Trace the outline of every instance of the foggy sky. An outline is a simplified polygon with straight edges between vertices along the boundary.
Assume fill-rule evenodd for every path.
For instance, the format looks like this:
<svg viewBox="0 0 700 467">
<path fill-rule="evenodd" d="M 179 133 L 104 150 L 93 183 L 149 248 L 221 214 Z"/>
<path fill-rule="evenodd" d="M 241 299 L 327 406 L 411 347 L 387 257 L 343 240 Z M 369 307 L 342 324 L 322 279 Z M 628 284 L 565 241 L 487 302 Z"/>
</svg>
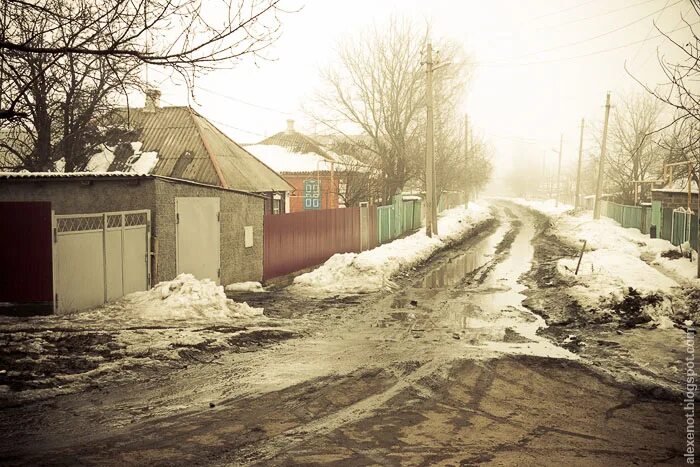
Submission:
<svg viewBox="0 0 700 467">
<path fill-rule="evenodd" d="M 632 74 L 652 86 L 663 79 L 656 54 L 677 54 L 672 45 L 655 30 L 654 23 L 665 32 L 682 27 L 681 14 L 692 10 L 688 0 L 496 0 L 492 1 L 404 0 L 288 0 L 283 6 L 291 10 L 302 8 L 299 12 L 283 16 L 283 33 L 281 39 L 265 53 L 274 61 L 246 61 L 233 69 L 218 70 L 196 81 L 195 100 L 189 103 L 238 142 L 251 143 L 284 129 L 286 119 L 295 118 L 299 130 L 311 132 L 317 129 L 302 111 L 319 83 L 319 68 L 333 62 L 335 43 L 372 23 L 380 24 L 392 15 L 406 16 L 421 24 L 431 23 L 433 39 L 445 37 L 461 42 L 475 61 L 475 76 L 464 99 L 464 111 L 469 113 L 475 129 L 494 145 L 497 151 L 496 166 L 509 167 L 515 158 L 530 157 L 540 166 L 543 152 L 549 151 L 553 165 L 556 157 L 551 149 L 558 147 L 560 133 L 564 133 L 564 161 L 577 157 L 579 120 L 602 121 L 605 91 L 612 91 L 613 106 L 617 97 L 643 90 L 624 69 L 625 63 Z M 163 71 L 151 68 L 148 80 L 162 90 L 164 104 L 186 105 L 189 101 L 185 87 L 165 78 Z M 686 29 L 670 34 L 680 41 L 690 36 Z M 591 145 L 594 137 L 587 131 L 586 140 Z"/>
</svg>

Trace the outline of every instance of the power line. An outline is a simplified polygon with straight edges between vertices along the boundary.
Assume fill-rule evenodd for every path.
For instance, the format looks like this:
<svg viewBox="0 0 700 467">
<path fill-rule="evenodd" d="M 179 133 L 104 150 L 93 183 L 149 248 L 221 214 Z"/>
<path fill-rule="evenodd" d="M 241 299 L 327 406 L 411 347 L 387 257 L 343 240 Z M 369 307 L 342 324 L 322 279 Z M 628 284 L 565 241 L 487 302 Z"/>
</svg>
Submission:
<svg viewBox="0 0 700 467">
<path fill-rule="evenodd" d="M 557 15 L 563 13 L 573 10 L 597 1 L 598 0 L 588 0 L 578 4 L 562 9 L 552 12 L 548 13 L 532 18 L 523 22 L 532 22 L 544 18 L 551 16 Z"/>
<path fill-rule="evenodd" d="M 533 52 L 524 55 L 521 57 L 526 57 L 564 48 L 582 44 L 594 40 L 604 37 L 627 28 L 628 27 L 640 22 L 663 11 L 666 7 L 655 11 L 638 19 L 619 27 L 601 34 L 577 41 Z M 682 0 L 679 0 L 669 6 L 674 6 L 682 2 Z"/>
<path fill-rule="evenodd" d="M 293 113 L 272 108 L 256 104 L 249 102 L 227 95 L 199 86 L 196 86 L 195 89 L 203 91 L 208 93 L 214 95 L 236 102 L 256 108 L 263 110 L 274 112 L 285 115 L 294 115 Z"/>
<path fill-rule="evenodd" d="M 630 61 L 630 65 L 634 62 L 636 58 L 643 46 L 643 42 L 636 50 L 631 60 Z M 658 17 L 656 18 L 654 22 L 659 20 L 661 16 L 662 16 L 666 9 L 670 0 L 666 0 L 666 3 L 664 7 Z M 653 31 L 654 27 L 653 23 L 652 25 L 647 33 L 645 37 L 645 43 L 649 38 L 649 37 Z M 676 28 L 678 25 L 677 23 Z"/>
<path fill-rule="evenodd" d="M 547 25 L 534 28 L 528 28 L 527 31 L 532 32 L 546 30 L 557 30 L 573 24 L 595 19 L 622 11 L 649 3 L 659 1 L 657 0 L 643 0 L 643 1 L 612 10 L 581 18 L 577 18 L 566 22 L 560 22 L 554 25 Z M 520 32 L 526 28 L 522 28 L 516 32 L 512 33 L 505 37 L 498 37 L 494 38 L 495 41 L 508 39 L 520 35 Z M 667 2 L 671 0 L 667 0 Z"/>
<path fill-rule="evenodd" d="M 290 116 L 294 115 L 294 113 L 280 110 L 246 101 L 241 99 L 206 88 L 196 85 L 194 88 L 195 91 L 203 91 L 210 94 L 220 97 L 245 105 L 259 109 L 277 113 Z M 166 74 L 159 70 L 155 70 L 165 77 L 169 77 Z"/>
<path fill-rule="evenodd" d="M 209 122 L 229 128 L 238 131 L 252 135 L 262 137 L 266 137 L 266 135 L 248 130 L 244 129 L 212 119 L 208 117 L 205 117 Z M 176 105 L 161 98 L 161 101 L 166 104 L 172 106 Z M 202 107 L 197 104 L 194 104 Z"/>
<path fill-rule="evenodd" d="M 659 34 L 646 39 L 637 40 L 632 42 L 592 52 L 574 56 L 545 60 L 519 63 L 503 62 L 471 62 L 475 65 L 486 66 L 527 66 L 532 65 L 547 64 L 584 58 L 621 49 L 644 42 L 648 40 L 663 37 L 668 34 L 688 28 L 688 25 L 672 30 L 664 34 Z M 691 27 L 700 24 L 700 21 L 690 24 Z"/>
</svg>

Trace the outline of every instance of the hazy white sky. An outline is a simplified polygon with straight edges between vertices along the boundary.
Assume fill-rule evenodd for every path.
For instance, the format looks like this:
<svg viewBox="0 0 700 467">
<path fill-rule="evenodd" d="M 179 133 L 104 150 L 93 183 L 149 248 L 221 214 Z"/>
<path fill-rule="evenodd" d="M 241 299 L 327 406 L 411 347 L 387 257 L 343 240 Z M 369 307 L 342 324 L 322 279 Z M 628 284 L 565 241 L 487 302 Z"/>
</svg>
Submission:
<svg viewBox="0 0 700 467">
<path fill-rule="evenodd" d="M 319 83 L 318 69 L 333 60 L 335 43 L 371 23 L 380 24 L 392 15 L 412 17 L 418 22 L 431 21 L 433 39 L 445 37 L 461 42 L 476 62 L 475 77 L 464 100 L 464 110 L 468 112 L 475 129 L 497 147 L 498 163 L 508 165 L 522 154 L 523 143 L 533 142 L 529 151 L 541 155 L 546 149 L 558 147 L 560 133 L 564 133 L 564 156 L 571 161 L 577 156 L 579 119 L 601 122 L 606 91 L 612 91 L 613 105 L 617 96 L 641 90 L 624 69 L 625 62 L 634 75 L 651 85 L 663 79 L 656 57 L 657 49 L 662 53 L 673 53 L 673 47 L 653 26 L 654 21 L 664 32 L 682 28 L 681 13 L 694 22 L 689 0 L 494 0 L 488 1 L 422 0 L 288 0 L 285 5 L 288 9 L 303 8 L 299 12 L 283 17 L 283 36 L 267 53 L 274 61 L 245 62 L 234 69 L 213 72 L 197 81 L 195 108 L 240 143 L 255 142 L 284 128 L 286 118 L 296 119 L 298 129 L 314 132 L 314 124 L 300 111 Z M 188 102 L 185 88 L 163 80 L 163 73 L 153 69 L 149 74 L 152 83 L 161 86 L 164 103 L 182 105 Z M 670 33 L 680 41 L 688 37 L 688 29 Z"/>
</svg>

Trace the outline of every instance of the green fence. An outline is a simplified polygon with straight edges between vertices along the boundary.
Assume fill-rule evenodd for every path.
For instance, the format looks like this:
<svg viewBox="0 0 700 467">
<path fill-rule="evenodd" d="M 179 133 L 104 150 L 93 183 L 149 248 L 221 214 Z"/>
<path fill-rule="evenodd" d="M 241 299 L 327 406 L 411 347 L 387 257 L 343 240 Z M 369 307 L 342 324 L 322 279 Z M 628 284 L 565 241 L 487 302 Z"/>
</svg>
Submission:
<svg viewBox="0 0 700 467">
<path fill-rule="evenodd" d="M 628 206 L 602 200 L 601 213 L 606 216 L 613 219 L 625 228 L 638 228 L 642 233 L 649 234 L 651 226 L 656 226 L 656 237 L 670 241 L 673 245 L 677 246 L 687 242 L 697 251 L 698 247 L 698 216 L 687 213 L 683 209 L 675 210 L 671 208 L 663 208 L 660 202 L 654 201 L 651 207 L 645 206 Z"/>
<path fill-rule="evenodd" d="M 613 219 L 626 228 L 638 228 L 642 233 L 649 234 L 649 230 L 651 225 L 652 213 L 651 207 L 645 206 L 632 206 L 622 205 L 617 203 L 604 201 L 601 207 L 601 213 L 606 216 Z"/>
<path fill-rule="evenodd" d="M 396 196 L 391 205 L 377 207 L 377 216 L 378 242 L 381 244 L 388 242 L 405 234 L 416 230 L 421 227 L 421 205 L 422 203 L 420 199 L 403 200 L 401 196 Z"/>
</svg>

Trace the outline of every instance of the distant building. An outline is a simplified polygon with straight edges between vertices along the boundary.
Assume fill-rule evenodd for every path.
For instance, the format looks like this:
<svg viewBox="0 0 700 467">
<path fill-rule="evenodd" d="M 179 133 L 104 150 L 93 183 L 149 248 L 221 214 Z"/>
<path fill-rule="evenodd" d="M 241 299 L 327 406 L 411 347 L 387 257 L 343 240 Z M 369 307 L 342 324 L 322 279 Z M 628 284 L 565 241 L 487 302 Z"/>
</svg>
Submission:
<svg viewBox="0 0 700 467">
<path fill-rule="evenodd" d="M 337 156 L 326 149 L 313 139 L 294 130 L 294 120 L 287 120 L 287 129 L 263 140 L 256 144 L 246 146 L 246 149 L 262 162 L 280 174 L 294 189 L 291 194 L 288 207 L 289 212 L 320 209 L 331 209 L 339 207 L 339 195 L 341 187 L 341 178 L 337 172 L 339 165 Z"/>
</svg>

